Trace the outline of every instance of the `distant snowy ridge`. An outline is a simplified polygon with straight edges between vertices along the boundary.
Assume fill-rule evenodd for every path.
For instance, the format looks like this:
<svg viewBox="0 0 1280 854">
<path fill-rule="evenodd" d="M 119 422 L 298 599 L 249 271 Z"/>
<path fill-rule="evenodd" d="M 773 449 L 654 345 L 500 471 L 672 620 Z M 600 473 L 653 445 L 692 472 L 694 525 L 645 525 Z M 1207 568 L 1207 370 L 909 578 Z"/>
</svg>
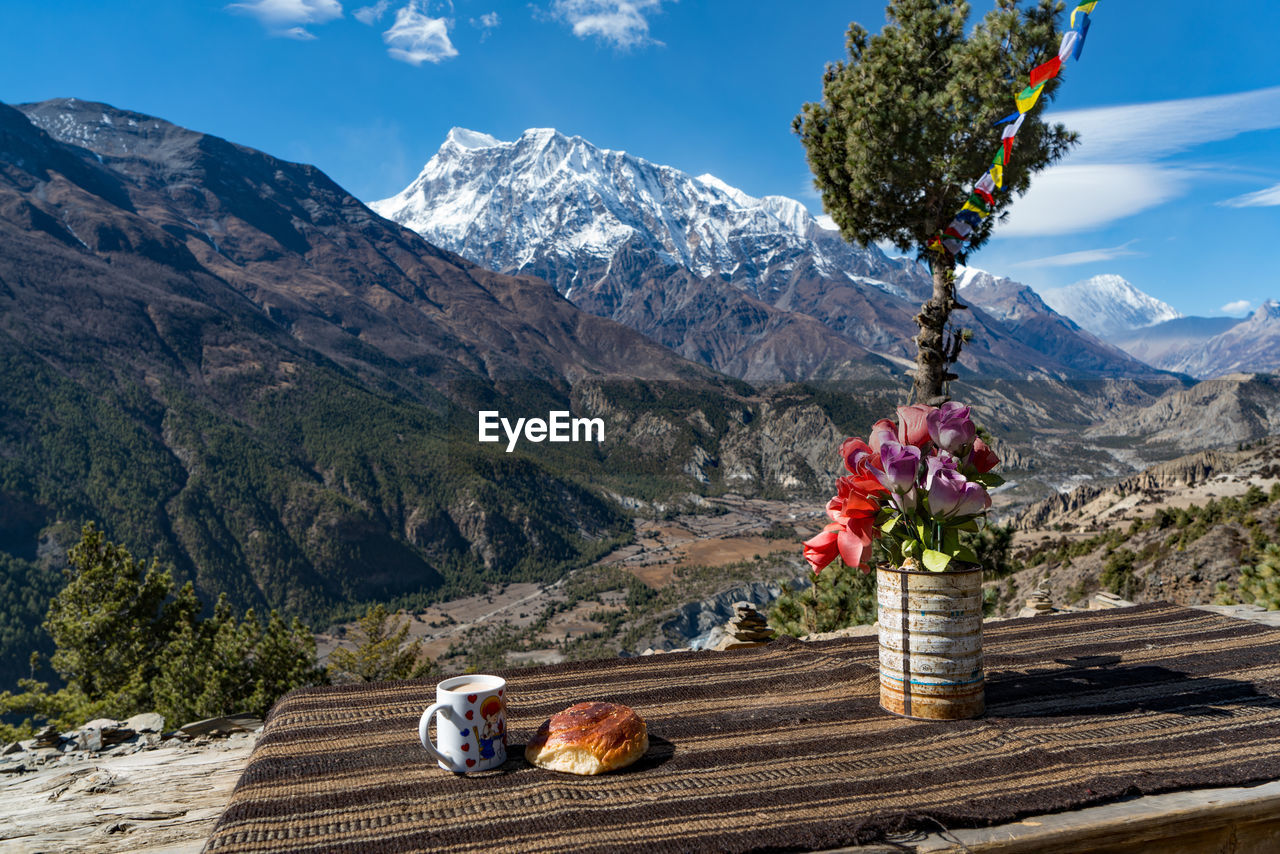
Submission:
<svg viewBox="0 0 1280 854">
<path fill-rule="evenodd" d="M 1057 312 L 1070 318 L 1080 326 L 1105 339 L 1113 338 L 1128 332 L 1181 317 L 1181 313 L 1169 305 L 1143 292 L 1120 276 L 1104 274 L 1058 289 L 1047 289 L 1040 293 L 1041 298 Z"/>
</svg>

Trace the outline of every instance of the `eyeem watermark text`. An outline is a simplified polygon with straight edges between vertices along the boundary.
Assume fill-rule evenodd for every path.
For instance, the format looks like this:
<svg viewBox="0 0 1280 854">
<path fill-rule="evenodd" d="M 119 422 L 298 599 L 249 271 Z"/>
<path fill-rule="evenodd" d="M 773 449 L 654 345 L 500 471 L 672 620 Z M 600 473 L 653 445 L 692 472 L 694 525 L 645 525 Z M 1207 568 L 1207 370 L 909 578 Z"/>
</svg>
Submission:
<svg viewBox="0 0 1280 854">
<path fill-rule="evenodd" d="M 561 443 L 594 441 L 600 444 L 604 439 L 604 421 L 600 418 L 574 418 L 569 411 L 550 411 L 546 419 L 538 418 L 519 418 L 513 424 L 509 419 L 501 417 L 497 410 L 479 411 L 479 442 L 502 442 L 499 429 L 505 434 L 507 442 L 506 452 L 513 452 L 521 437 L 530 442 L 539 443 L 545 441 Z"/>
</svg>

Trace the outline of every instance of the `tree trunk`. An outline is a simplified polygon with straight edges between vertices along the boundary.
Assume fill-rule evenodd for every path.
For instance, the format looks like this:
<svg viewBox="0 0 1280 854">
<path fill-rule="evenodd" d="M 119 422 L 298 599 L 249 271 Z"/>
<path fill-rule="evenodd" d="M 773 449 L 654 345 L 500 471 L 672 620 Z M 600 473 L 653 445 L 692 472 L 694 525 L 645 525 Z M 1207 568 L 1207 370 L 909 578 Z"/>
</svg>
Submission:
<svg viewBox="0 0 1280 854">
<path fill-rule="evenodd" d="M 944 383 L 958 378 L 948 370 L 960 353 L 961 337 L 954 334 L 949 341 L 944 331 L 952 310 L 967 308 L 955 300 L 955 259 L 947 253 L 939 252 L 934 256 L 932 266 L 933 296 L 922 305 L 920 313 L 914 318 L 921 330 L 915 339 L 918 351 L 911 402 L 936 405 L 944 399 Z"/>
</svg>

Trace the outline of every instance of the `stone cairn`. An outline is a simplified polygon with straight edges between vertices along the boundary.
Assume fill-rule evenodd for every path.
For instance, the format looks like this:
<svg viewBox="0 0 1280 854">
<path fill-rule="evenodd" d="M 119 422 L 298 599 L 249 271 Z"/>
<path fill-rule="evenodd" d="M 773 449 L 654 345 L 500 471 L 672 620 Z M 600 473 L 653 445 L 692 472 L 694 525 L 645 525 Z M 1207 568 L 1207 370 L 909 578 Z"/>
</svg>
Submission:
<svg viewBox="0 0 1280 854">
<path fill-rule="evenodd" d="M 1057 609 L 1052 604 L 1047 579 L 1042 579 L 1027 600 L 1024 606 L 1016 616 L 1021 617 L 1032 617 L 1054 613 Z"/>
<path fill-rule="evenodd" d="M 755 609 L 751 602 L 744 601 L 733 603 L 734 615 L 724 627 L 724 636 L 713 648 L 720 650 L 736 649 L 762 645 L 774 639 L 776 633 L 768 627 L 766 617 Z"/>
</svg>

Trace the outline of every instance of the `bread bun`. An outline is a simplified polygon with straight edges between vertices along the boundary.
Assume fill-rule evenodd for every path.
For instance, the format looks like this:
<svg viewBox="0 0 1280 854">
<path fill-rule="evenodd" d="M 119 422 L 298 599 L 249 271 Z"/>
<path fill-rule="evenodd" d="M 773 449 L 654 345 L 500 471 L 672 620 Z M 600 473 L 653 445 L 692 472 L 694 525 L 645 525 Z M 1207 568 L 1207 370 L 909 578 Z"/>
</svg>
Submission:
<svg viewBox="0 0 1280 854">
<path fill-rule="evenodd" d="M 584 702 L 572 706 L 545 721 L 525 747 L 525 756 L 529 762 L 542 768 L 582 775 L 596 775 L 629 765 L 642 756 L 648 748 L 647 724 L 626 705 L 600 702 Z"/>
</svg>

